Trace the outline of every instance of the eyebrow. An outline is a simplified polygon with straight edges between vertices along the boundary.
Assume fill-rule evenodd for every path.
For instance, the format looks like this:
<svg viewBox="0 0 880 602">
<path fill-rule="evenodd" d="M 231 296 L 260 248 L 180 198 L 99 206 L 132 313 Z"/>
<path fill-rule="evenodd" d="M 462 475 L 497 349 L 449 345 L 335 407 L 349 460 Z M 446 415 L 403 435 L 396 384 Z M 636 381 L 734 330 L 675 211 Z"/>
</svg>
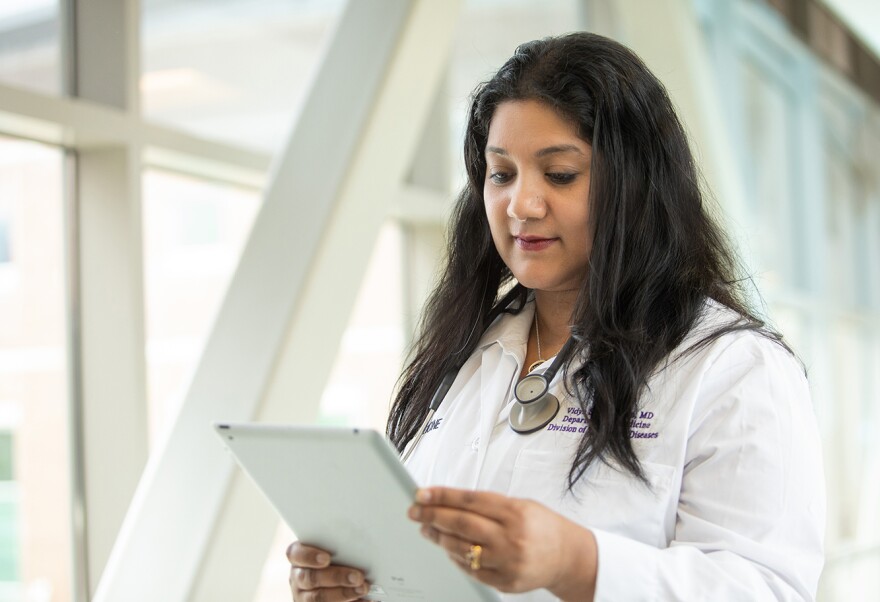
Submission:
<svg viewBox="0 0 880 602">
<path fill-rule="evenodd" d="M 570 144 L 562 144 L 548 147 L 541 149 L 535 153 L 535 157 L 543 157 L 554 154 L 572 152 L 584 156 L 584 153 L 576 145 Z M 509 156 L 506 150 L 502 148 L 493 146 L 486 146 L 486 153 L 496 154 L 502 156 Z"/>
</svg>

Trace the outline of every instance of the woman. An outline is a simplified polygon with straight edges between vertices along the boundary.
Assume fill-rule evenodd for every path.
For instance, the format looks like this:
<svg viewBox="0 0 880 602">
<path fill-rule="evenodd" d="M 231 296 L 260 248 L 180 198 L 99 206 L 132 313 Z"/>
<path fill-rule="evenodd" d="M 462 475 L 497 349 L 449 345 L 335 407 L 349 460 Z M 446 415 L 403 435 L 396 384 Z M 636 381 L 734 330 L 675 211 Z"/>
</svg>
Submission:
<svg viewBox="0 0 880 602">
<path fill-rule="evenodd" d="M 474 96 L 464 145 L 469 180 L 456 205 L 446 267 L 428 304 L 413 359 L 405 371 L 388 424 L 389 438 L 409 455 L 408 468 L 422 485 L 409 517 L 464 570 L 516 600 L 812 600 L 821 569 L 824 500 L 819 442 L 803 371 L 785 344 L 745 306 L 733 254 L 706 212 L 687 139 L 662 85 L 630 50 L 601 36 L 579 33 L 524 44 Z M 294 600 L 352 600 L 362 596 L 366 586 L 362 572 L 332 565 L 327 553 L 296 542 L 288 551 Z M 551 419 L 523 425 L 514 393 L 519 378 L 545 371 L 562 349 L 564 366 L 549 385 L 560 406 Z M 430 401 L 439 383 L 450 370 L 456 377 L 426 428 Z M 497 310 L 489 311 L 511 284 L 514 288 Z"/>
</svg>

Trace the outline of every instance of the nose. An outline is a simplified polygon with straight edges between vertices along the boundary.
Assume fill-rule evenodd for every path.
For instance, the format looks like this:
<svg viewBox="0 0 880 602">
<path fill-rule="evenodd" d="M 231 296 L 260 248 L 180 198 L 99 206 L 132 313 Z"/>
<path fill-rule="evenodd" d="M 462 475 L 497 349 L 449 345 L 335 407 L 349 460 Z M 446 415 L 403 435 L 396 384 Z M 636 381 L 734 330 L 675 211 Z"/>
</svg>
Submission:
<svg viewBox="0 0 880 602">
<path fill-rule="evenodd" d="M 544 198 L 544 190 L 541 182 L 531 178 L 520 177 L 516 187 L 512 190 L 510 201 L 507 208 L 507 215 L 515 220 L 523 222 L 532 219 L 542 219 L 546 214 L 546 204 Z"/>
</svg>

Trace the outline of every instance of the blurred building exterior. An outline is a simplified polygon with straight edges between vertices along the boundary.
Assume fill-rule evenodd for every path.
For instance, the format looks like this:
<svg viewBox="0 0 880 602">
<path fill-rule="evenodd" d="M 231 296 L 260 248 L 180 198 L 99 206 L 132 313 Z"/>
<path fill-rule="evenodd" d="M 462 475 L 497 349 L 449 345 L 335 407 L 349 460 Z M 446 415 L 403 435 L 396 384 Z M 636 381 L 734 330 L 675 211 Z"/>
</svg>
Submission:
<svg viewBox="0 0 880 602">
<path fill-rule="evenodd" d="M 336 50 L 370 55 L 374 38 L 340 39 L 352 26 L 343 0 L 93 0 L 6 0 L 0 7 L 0 602 L 68 602 L 114 598 L 138 552 L 155 559 L 155 574 L 169 569 L 173 559 L 138 528 L 165 508 L 159 500 L 164 462 L 184 462 L 175 446 L 201 418 L 202 388 L 230 332 L 239 335 L 242 373 L 263 374 L 247 417 L 382 427 L 397 375 L 442 249 L 443 222 L 462 176 L 460 144 L 468 93 L 524 40 L 582 29 L 608 34 L 633 47 L 667 84 L 692 135 L 701 165 L 758 287 L 755 301 L 784 333 L 807 367 L 823 437 L 829 502 L 827 564 L 820 588 L 821 600 L 880 599 L 880 305 L 880 64 L 876 49 L 857 37 L 831 7 L 803 0 L 666 0 L 640 5 L 634 0 L 468 0 L 437 12 L 454 20 L 414 149 L 394 193 L 365 224 L 357 246 L 343 250 L 363 258 L 360 264 L 342 266 L 317 238 L 290 271 L 302 270 L 311 296 L 293 291 L 291 315 L 271 355 L 250 344 L 233 296 L 271 267 L 253 237 L 262 231 L 261 212 L 288 189 L 276 170 L 297 147 L 298 117 L 316 110 L 309 97 Z M 182 566 L 192 568 L 170 585 L 164 600 L 287 599 L 285 544 L 292 536 L 243 483 L 205 477 L 172 494 L 181 500 L 214 489 L 209 537 L 181 517 L 167 519 L 180 530 Z M 314 399 L 292 399 L 284 374 L 293 358 L 303 371 L 327 357 Z M 347 101 L 364 112 L 362 137 L 393 148 L 395 132 L 371 133 L 386 82 L 379 76 L 375 95 Z M 351 231 L 333 215 L 296 224 L 288 237 L 325 232 L 325 241 Z M 331 309 L 334 293 L 348 301 L 323 319 L 336 324 L 327 337 L 303 336 L 322 302 Z M 348 286 L 328 291 L 309 266 L 336 265 Z M 330 200 L 358 193 L 356 168 L 350 166 L 341 185 Z M 388 30 L 402 41 L 419 22 L 405 19 Z M 342 152 L 323 161 L 347 164 Z M 139 567 L 149 580 L 152 564 Z"/>
</svg>

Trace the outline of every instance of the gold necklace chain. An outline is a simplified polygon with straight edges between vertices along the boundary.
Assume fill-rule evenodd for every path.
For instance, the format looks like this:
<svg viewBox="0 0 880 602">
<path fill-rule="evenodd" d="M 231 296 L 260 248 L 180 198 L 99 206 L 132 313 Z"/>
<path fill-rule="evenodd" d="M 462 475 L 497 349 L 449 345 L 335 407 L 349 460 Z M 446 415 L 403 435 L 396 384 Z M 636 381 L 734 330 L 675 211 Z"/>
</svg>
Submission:
<svg viewBox="0 0 880 602">
<path fill-rule="evenodd" d="M 529 373 L 533 371 L 541 364 L 545 361 L 542 356 L 539 327 L 538 320 L 537 307 L 535 313 L 535 318 L 534 320 L 536 336 L 537 347 L 538 357 L 537 361 L 533 362 L 528 368 Z"/>
</svg>

